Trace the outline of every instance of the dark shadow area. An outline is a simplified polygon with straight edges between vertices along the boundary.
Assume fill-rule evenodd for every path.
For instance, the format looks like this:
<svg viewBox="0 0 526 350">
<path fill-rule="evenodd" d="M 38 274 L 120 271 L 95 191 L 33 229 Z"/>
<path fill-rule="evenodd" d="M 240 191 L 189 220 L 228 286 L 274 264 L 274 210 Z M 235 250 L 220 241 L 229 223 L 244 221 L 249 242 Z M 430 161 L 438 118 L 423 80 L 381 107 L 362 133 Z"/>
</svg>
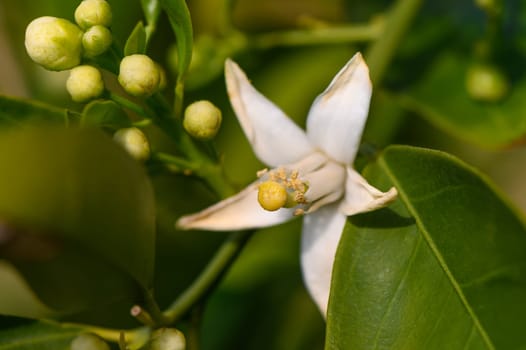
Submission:
<svg viewBox="0 0 526 350">
<path fill-rule="evenodd" d="M 414 225 L 415 221 L 413 217 L 402 216 L 395 211 L 389 208 L 383 208 L 372 212 L 356 215 L 349 218 L 350 222 L 355 226 L 361 228 L 385 228 L 404 227 Z"/>
</svg>

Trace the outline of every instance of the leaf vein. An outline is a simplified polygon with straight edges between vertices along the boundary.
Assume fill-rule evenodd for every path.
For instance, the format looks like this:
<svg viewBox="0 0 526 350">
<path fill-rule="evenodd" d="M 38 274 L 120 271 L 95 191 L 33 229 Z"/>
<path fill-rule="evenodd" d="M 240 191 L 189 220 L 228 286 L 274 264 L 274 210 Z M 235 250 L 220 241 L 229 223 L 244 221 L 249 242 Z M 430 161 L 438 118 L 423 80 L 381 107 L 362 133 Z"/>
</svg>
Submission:
<svg viewBox="0 0 526 350">
<path fill-rule="evenodd" d="M 446 307 L 443 306 L 447 305 L 448 300 L 449 302 L 450 296 L 451 294 L 448 293 L 446 298 L 444 298 L 444 299 L 440 306 L 440 311 L 439 316 L 435 318 L 435 322 L 432 329 L 431 330 L 426 338 L 426 342 L 423 344 L 422 348 L 425 349 L 427 348 L 427 345 L 432 337 L 436 332 L 441 321 L 444 317 L 446 313 L 445 314 Z"/>
<path fill-rule="evenodd" d="M 432 238 L 422 220 L 418 212 L 409 199 L 408 195 L 404 190 L 397 178 L 393 173 L 384 158 L 380 158 L 380 163 L 399 192 L 400 197 L 402 198 L 409 211 L 415 219 L 415 221 L 433 254 L 450 282 L 465 308 L 486 345 L 491 349 L 496 349 L 490 338 L 486 330 L 485 330 L 463 292 L 461 287 L 453 274 L 449 269 L 444 258 L 440 253 Z"/>
<path fill-rule="evenodd" d="M 402 288 L 403 283 L 407 278 L 410 271 L 414 263 L 419 249 L 422 241 L 422 237 L 418 235 L 418 239 L 414 246 L 412 253 L 411 251 L 411 256 L 405 268 L 404 274 L 400 279 L 397 286 L 396 290 L 393 294 L 385 311 L 383 315 L 375 336 L 374 345 L 373 349 L 378 349 L 378 345 L 381 331 L 384 324 L 388 315 L 391 311 L 395 300 Z"/>
</svg>

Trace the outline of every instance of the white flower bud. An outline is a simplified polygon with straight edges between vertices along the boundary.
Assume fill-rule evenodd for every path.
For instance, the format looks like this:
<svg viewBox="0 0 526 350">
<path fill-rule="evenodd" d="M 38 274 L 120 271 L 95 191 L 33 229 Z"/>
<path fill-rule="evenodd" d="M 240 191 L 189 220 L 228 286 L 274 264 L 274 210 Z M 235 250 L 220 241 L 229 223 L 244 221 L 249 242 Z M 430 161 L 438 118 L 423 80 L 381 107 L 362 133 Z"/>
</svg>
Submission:
<svg viewBox="0 0 526 350">
<path fill-rule="evenodd" d="M 110 350 L 109 345 L 103 340 L 99 337 L 93 334 L 85 333 L 87 334 L 82 334 L 73 339 L 70 345 L 70 350 Z"/>
<path fill-rule="evenodd" d="M 74 102 L 85 102 L 100 96 L 104 90 L 104 84 L 101 73 L 97 68 L 87 65 L 82 65 L 72 69 L 66 83 L 66 88 Z"/>
<path fill-rule="evenodd" d="M 27 52 L 33 61 L 47 69 L 57 71 L 69 69 L 78 65 L 81 60 L 81 47 L 82 31 L 76 25 L 64 19 L 54 17 L 46 16 L 35 19 L 28 25 L 25 35 L 25 45 Z"/>
<path fill-rule="evenodd" d="M 124 147 L 124 148 L 131 156 L 140 161 L 144 161 L 148 159 L 150 155 L 150 148 L 149 143 L 144 133 L 138 128 L 133 127 L 131 128 L 126 128 L 118 130 L 114 135 L 114 140 L 118 143 Z"/>
<path fill-rule="evenodd" d="M 214 137 L 217 133 L 221 125 L 222 119 L 222 115 L 220 110 L 210 102 L 205 100 L 192 103 L 188 106 L 185 111 L 183 125 L 186 131 L 193 137 L 204 140 L 208 140 Z"/>
<path fill-rule="evenodd" d="M 112 34 L 108 28 L 100 25 L 95 25 L 88 29 L 84 34 L 82 38 L 82 44 L 84 51 L 84 55 L 87 57 L 94 57 L 99 55 L 103 53 L 108 50 L 111 45 L 112 41 Z"/>
<path fill-rule="evenodd" d="M 145 55 L 141 54 L 134 54 L 126 57 L 121 60 L 118 80 L 119 82 L 126 92 L 134 96 L 145 97 L 150 95 L 157 91 L 159 86 L 160 78 L 159 70 L 155 62 Z"/>
<path fill-rule="evenodd" d="M 107 27 L 111 25 L 112 17 L 112 13 L 111 8 L 108 2 L 104 0 L 83 0 L 78 6 L 75 11 L 75 20 L 79 26 L 85 30 L 93 26 L 98 25 L 106 26 Z"/>
<path fill-rule="evenodd" d="M 186 350 L 186 341 L 183 333 L 176 329 L 172 328 L 162 328 L 153 332 L 150 343 L 149 348 L 151 350 Z"/>
</svg>

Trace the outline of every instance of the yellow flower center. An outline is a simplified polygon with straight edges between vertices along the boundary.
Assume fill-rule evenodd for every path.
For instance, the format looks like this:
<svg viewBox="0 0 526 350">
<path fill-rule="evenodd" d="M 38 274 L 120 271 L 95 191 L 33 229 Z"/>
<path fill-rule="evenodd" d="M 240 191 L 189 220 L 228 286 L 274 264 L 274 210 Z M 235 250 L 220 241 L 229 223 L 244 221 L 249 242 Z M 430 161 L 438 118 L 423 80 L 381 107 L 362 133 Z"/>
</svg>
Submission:
<svg viewBox="0 0 526 350">
<path fill-rule="evenodd" d="M 278 168 L 269 172 L 266 169 L 257 173 L 259 178 L 264 176 L 268 179 L 260 184 L 258 188 L 258 201 L 262 208 L 269 211 L 275 211 L 281 208 L 292 208 L 301 205 L 307 204 L 307 202 L 304 195 L 308 188 L 307 184 L 303 182 L 299 179 L 298 171 L 290 172 L 282 168 Z M 295 215 L 301 215 L 304 211 L 296 210 Z"/>
</svg>

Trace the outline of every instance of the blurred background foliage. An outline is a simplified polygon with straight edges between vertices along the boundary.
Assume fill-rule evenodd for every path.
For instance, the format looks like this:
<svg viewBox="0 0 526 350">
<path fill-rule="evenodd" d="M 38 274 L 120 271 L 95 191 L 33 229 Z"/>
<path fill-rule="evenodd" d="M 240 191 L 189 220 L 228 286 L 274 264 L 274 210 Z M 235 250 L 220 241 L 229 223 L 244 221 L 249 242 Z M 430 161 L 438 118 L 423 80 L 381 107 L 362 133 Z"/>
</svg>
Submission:
<svg viewBox="0 0 526 350">
<path fill-rule="evenodd" d="M 387 144 L 398 143 L 441 149 L 456 155 L 490 175 L 519 208 L 526 209 L 526 188 L 524 178 L 526 151 L 522 144 L 526 131 L 524 61 L 526 50 L 526 10 L 520 0 L 502 0 L 499 14 L 483 10 L 479 4 L 493 1 L 429 1 L 424 3 L 398 49 L 382 81 L 375 87 L 372 107 L 358 163 L 363 164 Z M 321 92 L 341 66 L 358 50 L 367 52 L 369 40 L 360 40 L 350 43 L 343 40 L 313 40 L 312 44 L 279 42 L 273 34 L 279 31 L 315 29 L 353 24 L 369 26 L 371 39 L 379 34 L 392 1 L 324 0 L 234 0 L 226 17 L 224 0 L 189 0 L 196 46 L 187 85 L 186 104 L 201 99 L 211 100 L 224 112 L 224 123 L 215 143 L 225 166 L 226 175 L 239 188 L 251 181 L 262 165 L 256 160 L 233 114 L 226 95 L 222 73 L 224 57 L 233 57 L 246 70 L 254 85 L 301 125 L 315 96 Z M 206 305 L 202 327 L 203 349 L 318 349 L 323 347 L 325 324 L 302 285 L 299 261 L 299 220 L 260 232 L 255 235 Z M 186 177 L 159 172 L 152 175 L 157 205 L 157 239 L 155 291 L 161 306 L 165 306 L 196 277 L 225 236 L 221 233 L 175 231 L 174 222 L 180 215 L 195 211 L 218 199 L 199 182 Z M 24 30 L 33 18 L 48 15 L 71 19 L 78 0 L 1 0 L 0 10 L 0 94 L 34 98 L 78 110 L 82 107 L 72 103 L 66 93 L 63 73 L 47 72 L 31 62 L 24 49 Z M 480 66 L 496 68 L 505 81 L 506 91 L 494 101 L 476 101 L 466 83 L 469 70 Z M 139 1 L 109 0 L 114 12 L 113 32 L 117 42 L 123 44 L 142 15 Z M 164 16 L 149 48 L 149 54 L 168 68 L 174 67 L 173 34 Z M 170 148 L 170 143 L 153 128 L 149 133 L 154 149 Z M 134 320 L 123 321 L 116 317 L 122 326 L 134 325 Z M 172 70 L 169 79 L 173 82 L 177 73 Z"/>
</svg>

